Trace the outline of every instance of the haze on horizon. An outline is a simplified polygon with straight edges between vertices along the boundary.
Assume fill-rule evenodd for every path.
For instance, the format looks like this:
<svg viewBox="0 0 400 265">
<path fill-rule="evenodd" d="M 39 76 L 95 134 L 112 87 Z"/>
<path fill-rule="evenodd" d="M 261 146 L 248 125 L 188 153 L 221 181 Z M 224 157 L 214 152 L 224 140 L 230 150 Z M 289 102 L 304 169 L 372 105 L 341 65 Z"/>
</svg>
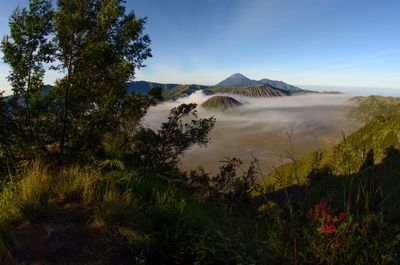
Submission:
<svg viewBox="0 0 400 265">
<path fill-rule="evenodd" d="M 192 83 L 213 85 L 235 72 L 239 72 L 253 79 L 267 78 L 286 82 L 306 88 L 334 88 L 343 87 L 341 91 L 356 94 L 371 94 L 400 95 L 400 46 L 400 17 L 398 13 L 400 2 L 395 0 L 380 1 L 366 0 L 307 0 L 301 1 L 279 0 L 212 0 L 196 1 L 174 0 L 169 1 L 153 0 L 127 1 L 128 10 L 134 10 L 138 17 L 148 17 L 146 32 L 152 40 L 153 57 L 146 62 L 147 66 L 137 72 L 136 80 L 177 83 Z M 17 5 L 26 6 L 29 0 L 4 1 L 0 10 L 0 35 L 9 34 L 8 19 Z M 0 90 L 10 90 L 6 79 L 9 67 L 0 61 Z M 50 71 L 46 76 L 45 82 L 52 84 L 59 74 Z"/>
</svg>

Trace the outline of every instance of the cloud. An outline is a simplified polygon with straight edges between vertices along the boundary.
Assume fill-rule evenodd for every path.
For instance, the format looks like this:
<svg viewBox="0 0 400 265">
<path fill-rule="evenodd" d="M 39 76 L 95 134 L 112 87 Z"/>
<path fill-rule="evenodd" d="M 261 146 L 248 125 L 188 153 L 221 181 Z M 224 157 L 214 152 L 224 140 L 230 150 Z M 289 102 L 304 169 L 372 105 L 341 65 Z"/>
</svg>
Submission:
<svg viewBox="0 0 400 265">
<path fill-rule="evenodd" d="M 250 98 L 234 97 L 244 104 L 235 111 L 230 113 L 211 112 L 198 106 L 198 117 L 206 117 L 215 116 L 217 123 L 211 134 L 211 143 L 206 147 L 201 148 L 196 146 L 187 151 L 183 158 L 182 169 L 187 170 L 202 165 L 207 170 L 217 170 L 219 162 L 225 156 L 238 157 L 248 163 L 254 154 L 260 161 L 262 168 L 267 172 L 274 166 L 282 162 L 281 158 L 287 148 L 287 133 L 293 131 L 293 143 L 296 149 L 296 155 L 302 156 L 315 149 L 329 147 L 341 140 L 341 130 L 348 132 L 351 128 L 346 119 L 346 106 L 351 103 L 347 100 L 352 96 L 346 95 L 308 95 L 304 96 L 297 96 L 277 98 Z M 196 103 L 200 105 L 210 97 L 200 91 L 176 101 L 168 101 L 151 108 L 144 120 L 144 125 L 154 129 L 160 128 L 161 123 L 166 121 L 170 109 L 184 103 Z"/>
<path fill-rule="evenodd" d="M 244 104 L 234 112 L 229 114 L 221 113 L 213 113 L 199 107 L 198 110 L 200 116 L 206 117 L 214 114 L 219 122 L 229 122 L 238 126 L 252 126 L 258 124 L 258 127 L 262 127 L 266 130 L 272 126 L 276 128 L 277 125 L 288 128 L 294 124 L 298 124 L 300 128 L 305 121 L 316 120 L 324 123 L 328 123 L 337 117 L 330 117 L 325 115 L 329 108 L 333 108 L 350 104 L 348 100 L 351 96 L 343 94 L 337 95 L 322 94 L 320 95 L 317 94 L 313 95 L 305 95 L 286 97 L 262 98 L 252 98 L 229 95 Z M 145 122 L 148 126 L 157 127 L 164 121 L 170 109 L 184 103 L 195 103 L 200 105 L 214 95 L 206 95 L 201 91 L 197 91 L 189 96 L 181 98 L 175 101 L 169 101 L 158 105 L 150 110 Z M 315 109 L 327 110 L 320 113 L 308 113 Z"/>
</svg>

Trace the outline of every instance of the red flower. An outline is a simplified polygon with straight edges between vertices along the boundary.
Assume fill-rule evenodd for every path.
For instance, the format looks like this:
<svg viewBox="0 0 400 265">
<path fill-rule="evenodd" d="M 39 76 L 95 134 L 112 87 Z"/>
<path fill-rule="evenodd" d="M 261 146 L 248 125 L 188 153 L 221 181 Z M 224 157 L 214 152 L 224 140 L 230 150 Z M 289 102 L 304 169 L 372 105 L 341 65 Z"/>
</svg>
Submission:
<svg viewBox="0 0 400 265">
<path fill-rule="evenodd" d="M 322 224 L 321 226 L 321 230 L 324 234 L 329 235 L 335 232 L 335 227 L 333 223 L 328 223 L 330 224 Z"/>
<path fill-rule="evenodd" d="M 348 212 L 347 211 L 339 212 L 341 213 L 337 214 L 334 213 L 338 211 L 337 210 L 333 211 L 329 208 L 327 203 L 325 200 L 321 200 L 321 202 L 315 205 L 313 208 L 312 214 L 312 218 L 314 222 L 318 222 L 319 224 L 318 230 L 322 233 L 326 235 L 329 235 L 335 232 L 336 228 L 336 224 L 341 222 L 348 216 Z"/>
</svg>

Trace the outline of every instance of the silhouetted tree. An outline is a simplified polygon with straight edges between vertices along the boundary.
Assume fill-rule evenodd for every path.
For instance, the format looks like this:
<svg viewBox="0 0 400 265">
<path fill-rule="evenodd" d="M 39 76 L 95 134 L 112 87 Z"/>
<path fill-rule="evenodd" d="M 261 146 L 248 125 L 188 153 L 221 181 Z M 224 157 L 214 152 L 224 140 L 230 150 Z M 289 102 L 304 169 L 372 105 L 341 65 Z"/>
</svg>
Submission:
<svg viewBox="0 0 400 265">
<path fill-rule="evenodd" d="M 132 100 L 132 96 L 127 95 L 126 82 L 133 79 L 135 70 L 143 66 L 143 61 L 151 55 L 149 46 L 150 40 L 148 36 L 143 34 L 144 25 L 147 19 L 139 19 L 132 13 L 126 13 L 124 1 L 96 0 L 59 0 L 56 16 L 56 43 L 59 48 L 58 59 L 61 63 L 57 68 L 66 71 L 66 76 L 58 81 L 57 85 L 63 100 L 62 130 L 60 144 L 61 154 L 65 147 L 71 150 L 82 149 L 94 151 L 99 148 L 102 136 L 107 131 L 112 131 L 120 126 L 119 114 L 122 108 L 130 108 L 129 103 L 141 103 L 137 100 Z M 148 106 L 147 101 L 142 108 Z"/>
<path fill-rule="evenodd" d="M 48 37 L 53 31 L 53 11 L 50 0 L 30 0 L 28 8 L 17 8 L 13 13 L 9 21 L 10 30 L 10 34 L 4 37 L 1 44 L 1 50 L 3 53 L 3 60 L 10 65 L 11 70 L 8 79 L 11 84 L 14 96 L 2 99 L 3 106 L 0 115 L 0 122 L 10 134 L 6 140 L 1 140 L 0 145 L 3 146 L 13 143 L 12 147 L 18 154 L 28 158 L 45 151 L 44 147 L 48 140 L 49 128 L 44 121 L 50 119 L 49 113 L 49 109 L 50 102 L 49 97 L 44 96 L 46 88 L 43 83 L 43 79 L 45 71 L 43 64 L 51 62 L 53 58 L 53 46 Z"/>
<path fill-rule="evenodd" d="M 374 152 L 372 148 L 371 150 L 369 150 L 365 159 L 363 163 L 360 168 L 360 171 L 365 169 L 374 165 Z"/>
<path fill-rule="evenodd" d="M 156 132 L 153 129 L 143 128 L 134 136 L 134 161 L 139 164 L 149 169 L 171 167 L 175 167 L 184 151 L 194 144 L 205 145 L 209 142 L 209 138 L 208 134 L 215 124 L 215 117 L 197 119 L 196 104 L 192 103 L 190 104 L 183 104 L 175 108 L 171 109 L 167 122 L 162 123 L 161 129 Z M 185 122 L 188 118 L 189 122 Z"/>
</svg>

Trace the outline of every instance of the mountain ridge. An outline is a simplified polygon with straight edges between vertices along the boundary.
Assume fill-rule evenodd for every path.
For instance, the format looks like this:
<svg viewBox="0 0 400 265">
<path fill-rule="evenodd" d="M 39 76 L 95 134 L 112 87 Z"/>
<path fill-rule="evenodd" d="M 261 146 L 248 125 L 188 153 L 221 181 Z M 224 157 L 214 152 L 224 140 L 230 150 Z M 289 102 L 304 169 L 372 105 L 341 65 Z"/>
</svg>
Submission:
<svg viewBox="0 0 400 265">
<path fill-rule="evenodd" d="M 258 80 L 253 80 L 239 73 L 235 73 L 217 84 L 216 87 L 235 86 L 250 86 L 265 85 L 282 90 L 288 91 L 292 93 L 307 91 L 295 86 L 286 83 L 282 81 L 273 80 L 265 78 Z"/>
<path fill-rule="evenodd" d="M 235 95 L 249 97 L 277 97 L 288 96 L 292 95 L 292 93 L 288 91 L 286 91 L 272 87 L 268 85 L 257 85 L 255 86 L 243 86 L 221 87 L 216 87 L 209 89 L 212 91 L 216 93 Z"/>
<path fill-rule="evenodd" d="M 161 87 L 163 94 L 166 99 L 174 99 L 190 95 L 195 91 L 202 90 L 208 94 L 214 93 L 239 94 L 246 96 L 257 96 L 262 97 L 266 96 L 270 97 L 279 96 L 290 96 L 294 94 L 309 93 L 314 91 L 305 90 L 295 86 L 286 83 L 282 81 L 271 80 L 266 78 L 257 81 L 249 78 L 240 73 L 234 73 L 227 78 L 216 84 L 211 86 L 192 84 L 159 83 L 146 81 L 134 81 L 127 84 L 128 93 L 132 93 L 147 94 L 152 88 Z"/>
</svg>

